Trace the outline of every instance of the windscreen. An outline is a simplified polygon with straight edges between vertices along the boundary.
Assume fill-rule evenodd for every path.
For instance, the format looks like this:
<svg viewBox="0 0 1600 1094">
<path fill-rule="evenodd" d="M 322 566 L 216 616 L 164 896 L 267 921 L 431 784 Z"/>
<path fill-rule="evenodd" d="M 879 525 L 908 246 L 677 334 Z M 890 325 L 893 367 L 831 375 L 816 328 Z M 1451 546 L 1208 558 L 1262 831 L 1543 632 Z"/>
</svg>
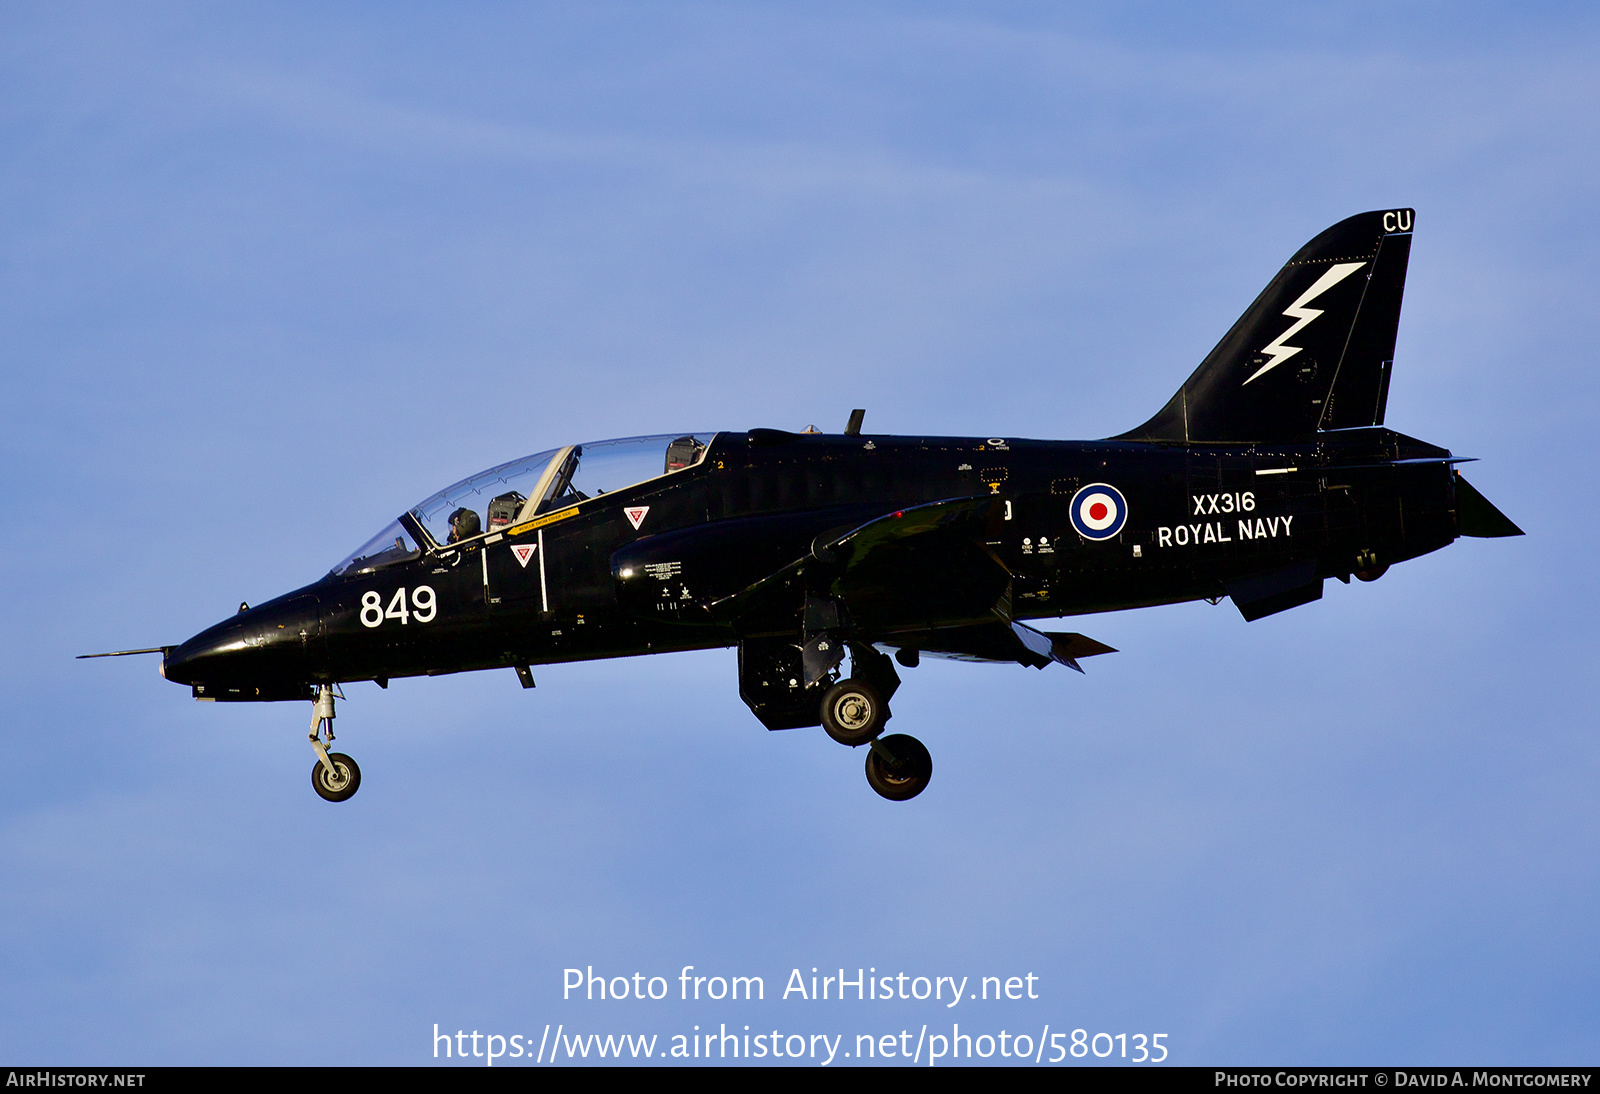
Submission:
<svg viewBox="0 0 1600 1094">
<path fill-rule="evenodd" d="M 334 576 L 368 571 L 417 558 L 420 553 L 411 536 L 397 520 L 391 524 L 334 567 L 331 572 Z"/>
</svg>

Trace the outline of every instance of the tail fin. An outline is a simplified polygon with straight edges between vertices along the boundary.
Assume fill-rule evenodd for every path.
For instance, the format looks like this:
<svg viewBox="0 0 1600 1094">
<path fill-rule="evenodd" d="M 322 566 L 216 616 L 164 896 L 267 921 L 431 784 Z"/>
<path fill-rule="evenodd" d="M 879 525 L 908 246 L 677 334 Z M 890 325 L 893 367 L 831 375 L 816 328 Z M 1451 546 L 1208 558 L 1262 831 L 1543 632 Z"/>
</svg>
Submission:
<svg viewBox="0 0 1600 1094">
<path fill-rule="evenodd" d="M 1161 411 L 1140 427 L 1114 439 L 1165 441 L 1287 441 L 1319 430 L 1383 424 L 1414 219 L 1413 209 L 1364 212 L 1326 229 L 1295 254 Z"/>
</svg>

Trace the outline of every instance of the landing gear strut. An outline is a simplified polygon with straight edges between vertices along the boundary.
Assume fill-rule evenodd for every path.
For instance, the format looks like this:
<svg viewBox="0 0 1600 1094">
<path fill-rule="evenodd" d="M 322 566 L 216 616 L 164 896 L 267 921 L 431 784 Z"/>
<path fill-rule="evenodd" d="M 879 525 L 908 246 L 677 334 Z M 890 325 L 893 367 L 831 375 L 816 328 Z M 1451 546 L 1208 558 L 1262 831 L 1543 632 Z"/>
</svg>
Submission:
<svg viewBox="0 0 1600 1094">
<path fill-rule="evenodd" d="M 360 770 L 354 760 L 346 754 L 327 751 L 334 740 L 333 725 L 335 711 L 333 687 L 325 684 L 320 686 L 314 704 L 309 740 L 319 757 L 311 773 L 313 787 L 317 794 L 325 800 L 336 802 L 347 800 L 355 794 L 360 784 Z"/>
</svg>

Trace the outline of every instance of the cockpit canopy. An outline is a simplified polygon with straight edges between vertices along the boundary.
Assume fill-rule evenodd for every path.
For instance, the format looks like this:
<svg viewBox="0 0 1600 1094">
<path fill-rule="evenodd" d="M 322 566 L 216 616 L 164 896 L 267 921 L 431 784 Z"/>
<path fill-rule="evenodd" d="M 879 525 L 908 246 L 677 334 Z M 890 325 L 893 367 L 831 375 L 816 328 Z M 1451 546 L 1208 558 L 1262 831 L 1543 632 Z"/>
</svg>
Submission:
<svg viewBox="0 0 1600 1094">
<path fill-rule="evenodd" d="M 656 435 L 608 440 L 548 450 L 502 464 L 456 483 L 420 502 L 408 514 L 434 542 L 421 545 L 398 519 L 331 570 L 334 575 L 371 570 L 418 557 L 427 546 L 445 546 L 506 529 L 540 515 L 556 511 L 630 486 L 693 466 L 703 459 L 714 433 Z"/>
</svg>

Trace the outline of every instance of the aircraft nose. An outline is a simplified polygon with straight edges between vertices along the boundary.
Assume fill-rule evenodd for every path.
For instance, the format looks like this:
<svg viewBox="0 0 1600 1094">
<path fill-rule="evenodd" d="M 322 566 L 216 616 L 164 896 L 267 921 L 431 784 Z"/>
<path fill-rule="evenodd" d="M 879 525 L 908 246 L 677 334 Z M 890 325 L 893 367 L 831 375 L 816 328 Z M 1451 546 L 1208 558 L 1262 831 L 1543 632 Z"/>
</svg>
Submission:
<svg viewBox="0 0 1600 1094">
<path fill-rule="evenodd" d="M 316 596 L 289 594 L 219 622 L 166 653 L 160 671 L 167 680 L 196 687 L 198 695 L 202 686 L 265 688 L 308 682 L 313 670 L 312 648 L 322 637 Z"/>
<path fill-rule="evenodd" d="M 238 629 L 223 623 L 200 633 L 165 654 L 161 666 L 161 676 L 172 682 L 188 685 L 199 683 L 207 676 L 228 663 L 228 654 L 248 647 L 242 638 L 231 641 Z"/>
</svg>

